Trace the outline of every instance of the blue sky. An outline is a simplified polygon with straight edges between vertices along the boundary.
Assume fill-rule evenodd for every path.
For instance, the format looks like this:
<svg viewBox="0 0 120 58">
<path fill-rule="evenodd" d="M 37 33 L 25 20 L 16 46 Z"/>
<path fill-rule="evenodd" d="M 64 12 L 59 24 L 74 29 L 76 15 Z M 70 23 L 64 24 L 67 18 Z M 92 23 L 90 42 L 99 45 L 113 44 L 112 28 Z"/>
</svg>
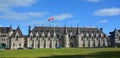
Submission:
<svg viewBox="0 0 120 58">
<path fill-rule="evenodd" d="M 16 29 L 18 25 L 19 25 L 24 34 L 27 34 L 29 25 L 33 27 L 32 28 L 35 26 L 41 26 L 43 24 L 44 26 L 48 26 L 53 25 L 53 22 L 48 22 L 48 18 L 52 17 L 53 15 L 55 18 L 55 26 L 64 26 L 66 22 L 67 26 L 71 26 L 76 27 L 78 23 L 80 27 L 86 26 L 87 27 L 95 27 L 100 28 L 102 27 L 105 33 L 108 34 L 109 34 L 109 32 L 114 30 L 115 26 L 118 29 L 120 29 L 120 3 L 119 5 L 120 0 L 0 0 L 0 26 L 8 26 L 12 25 L 14 29 Z"/>
</svg>

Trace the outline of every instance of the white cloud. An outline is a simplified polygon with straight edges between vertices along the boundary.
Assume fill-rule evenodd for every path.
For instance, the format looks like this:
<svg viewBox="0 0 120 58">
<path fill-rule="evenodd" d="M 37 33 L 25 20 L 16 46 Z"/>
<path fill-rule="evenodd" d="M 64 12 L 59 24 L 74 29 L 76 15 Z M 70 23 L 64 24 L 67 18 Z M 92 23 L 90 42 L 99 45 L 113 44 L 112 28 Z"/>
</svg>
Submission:
<svg viewBox="0 0 120 58">
<path fill-rule="evenodd" d="M 37 0 L 0 0 L 0 7 L 7 8 L 5 7 L 9 7 L 20 6 L 29 6 L 35 3 L 36 3 Z"/>
<path fill-rule="evenodd" d="M 46 12 L 30 12 L 20 13 L 14 12 L 10 12 L 8 13 L 4 13 L 4 14 L 0 16 L 0 18 L 7 19 L 22 20 L 33 18 L 37 18 L 35 17 L 40 18 L 41 18 L 45 16 L 46 14 Z"/>
<path fill-rule="evenodd" d="M 107 23 L 109 21 L 107 20 L 102 20 L 98 22 L 102 23 Z"/>
<path fill-rule="evenodd" d="M 62 20 L 67 19 L 73 17 L 73 15 L 69 13 L 66 13 L 57 15 L 54 16 L 56 20 Z"/>
<path fill-rule="evenodd" d="M 4 19 L 11 19 L 18 20 L 25 19 L 36 18 L 36 17 L 40 18 L 45 16 L 46 14 L 46 12 L 40 12 L 42 11 L 34 12 L 15 12 L 13 8 L 14 7 L 27 7 L 31 6 L 37 2 L 37 0 L 0 0 L 0 20 L 1 18 Z"/>
<path fill-rule="evenodd" d="M 87 0 L 85 1 L 92 2 L 99 2 L 101 0 Z"/>
<path fill-rule="evenodd" d="M 95 11 L 97 12 L 94 12 L 95 15 L 100 16 L 113 16 L 120 15 L 120 8 L 104 8 L 106 9 L 102 9 Z"/>
</svg>

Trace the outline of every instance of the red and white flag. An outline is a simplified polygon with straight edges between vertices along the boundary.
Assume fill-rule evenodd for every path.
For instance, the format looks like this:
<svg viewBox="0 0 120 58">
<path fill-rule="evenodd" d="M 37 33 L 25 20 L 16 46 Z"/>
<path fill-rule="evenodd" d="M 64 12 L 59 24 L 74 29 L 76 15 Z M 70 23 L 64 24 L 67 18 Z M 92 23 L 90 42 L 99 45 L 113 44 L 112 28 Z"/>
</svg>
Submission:
<svg viewBox="0 0 120 58">
<path fill-rule="evenodd" d="M 54 17 L 52 17 L 48 19 L 49 22 L 54 20 Z"/>
</svg>

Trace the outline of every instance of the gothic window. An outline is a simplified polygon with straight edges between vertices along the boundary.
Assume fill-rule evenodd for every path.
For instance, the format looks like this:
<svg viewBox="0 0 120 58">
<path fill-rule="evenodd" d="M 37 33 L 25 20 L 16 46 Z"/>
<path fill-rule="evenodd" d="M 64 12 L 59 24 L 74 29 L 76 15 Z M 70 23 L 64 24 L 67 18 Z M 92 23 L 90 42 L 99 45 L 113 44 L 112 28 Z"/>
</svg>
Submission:
<svg viewBox="0 0 120 58">
<path fill-rule="evenodd" d="M 118 36 L 118 34 L 115 35 Z"/>
<path fill-rule="evenodd" d="M 31 35 L 30 39 L 31 41 L 33 37 Z"/>
<path fill-rule="evenodd" d="M 86 38 L 86 35 L 84 35 L 84 38 Z"/>
<path fill-rule="evenodd" d="M 96 35 L 93 36 L 96 37 Z"/>
<path fill-rule="evenodd" d="M 92 39 L 93 40 L 94 40 L 93 36 Z"/>
<path fill-rule="evenodd" d="M 50 40 L 50 37 L 47 39 Z"/>
<path fill-rule="evenodd" d="M 80 39 L 83 40 L 85 38 L 83 37 Z"/>
<path fill-rule="evenodd" d="M 91 38 L 91 35 L 88 36 Z"/>
<path fill-rule="evenodd" d="M 39 40 L 39 37 L 37 36 L 36 40 Z"/>
<path fill-rule="evenodd" d="M 34 38 L 36 35 L 33 35 Z"/>
<path fill-rule="evenodd" d="M 101 35 L 98 36 L 101 37 Z"/>
<path fill-rule="evenodd" d="M 87 40 L 89 40 L 89 37 L 87 37 Z"/>
<path fill-rule="evenodd" d="M 16 36 L 16 42 L 18 40 L 18 36 Z"/>
<path fill-rule="evenodd" d="M 57 38 L 59 38 L 59 35 L 57 35 Z"/>
<path fill-rule="evenodd" d="M 5 41 L 5 38 L 3 38 L 2 41 Z"/>
<path fill-rule="evenodd" d="M 95 38 L 98 40 L 99 40 L 99 38 Z"/>
<path fill-rule="evenodd" d="M 4 40 L 5 42 L 5 39 Z"/>
<path fill-rule="evenodd" d="M 21 43 L 19 43 L 19 46 L 21 46 Z"/>
<path fill-rule="evenodd" d="M 50 36 L 53 38 L 53 35 Z"/>
<path fill-rule="evenodd" d="M 4 41 L 4 39 L 1 40 Z"/>
<path fill-rule="evenodd" d="M 62 41 L 61 37 L 59 40 Z"/>
<path fill-rule="evenodd" d="M 13 43 L 13 46 L 15 46 L 15 43 Z"/>
<path fill-rule="evenodd" d="M 41 35 L 38 36 L 41 37 Z"/>
<path fill-rule="evenodd" d="M 43 36 L 43 41 L 45 39 Z"/>
<path fill-rule="evenodd" d="M 76 38 L 76 36 L 73 36 L 73 38 Z"/>
</svg>

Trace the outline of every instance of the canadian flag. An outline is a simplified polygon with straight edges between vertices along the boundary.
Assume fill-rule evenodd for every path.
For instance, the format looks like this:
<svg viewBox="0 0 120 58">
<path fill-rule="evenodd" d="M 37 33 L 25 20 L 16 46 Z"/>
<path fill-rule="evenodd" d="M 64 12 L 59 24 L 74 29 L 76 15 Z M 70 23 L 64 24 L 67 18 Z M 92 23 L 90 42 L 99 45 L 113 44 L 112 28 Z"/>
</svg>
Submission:
<svg viewBox="0 0 120 58">
<path fill-rule="evenodd" d="M 47 20 L 49 21 L 53 21 L 54 19 L 54 17 L 52 17 Z"/>
</svg>

